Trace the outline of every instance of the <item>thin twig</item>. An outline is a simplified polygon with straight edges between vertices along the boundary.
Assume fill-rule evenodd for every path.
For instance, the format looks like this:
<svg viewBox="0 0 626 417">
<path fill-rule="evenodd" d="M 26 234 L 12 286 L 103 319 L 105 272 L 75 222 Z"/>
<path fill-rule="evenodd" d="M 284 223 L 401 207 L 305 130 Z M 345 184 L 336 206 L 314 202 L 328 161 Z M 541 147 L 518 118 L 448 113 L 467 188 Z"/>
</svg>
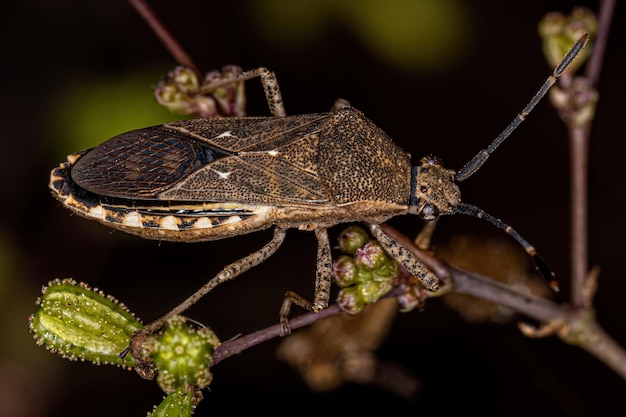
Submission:
<svg viewBox="0 0 626 417">
<path fill-rule="evenodd" d="M 594 50 L 591 55 L 586 69 L 585 75 L 592 87 L 596 88 L 600 75 L 605 51 L 608 39 L 615 6 L 615 0 L 601 0 L 599 11 L 599 19 L 598 29 L 594 43 Z"/>
<path fill-rule="evenodd" d="M 130 3 L 148 24 L 178 64 L 191 69 L 200 77 L 202 74 L 191 58 L 186 52 L 152 9 L 144 0 L 129 0 Z"/>
<path fill-rule="evenodd" d="M 492 279 L 451 266 L 428 252 L 419 249 L 411 243 L 410 239 L 385 224 L 384 229 L 399 239 L 415 255 L 429 265 L 435 265 L 438 271 L 445 270 L 445 278 L 454 282 L 453 291 L 496 303 L 543 323 L 562 323 L 563 332 L 558 334 L 565 342 L 581 347 L 599 359 L 621 376 L 626 379 L 626 351 L 605 332 L 596 321 L 592 310 L 571 309 L 568 304 L 559 304 L 543 298 L 519 292 L 508 286 Z M 213 366 L 229 357 L 240 353 L 249 348 L 279 336 L 281 328 L 278 324 L 248 335 L 225 342 L 216 348 L 213 357 Z M 333 305 L 319 313 L 309 313 L 290 319 L 290 328 L 295 329 L 309 325 L 316 321 L 342 312 L 338 305 Z"/>
<path fill-rule="evenodd" d="M 594 87 L 598 81 L 614 8 L 614 0 L 603 0 L 600 6 L 598 28 L 598 32 L 589 61 L 586 74 L 586 79 L 579 79 L 569 88 L 570 95 L 566 110 L 573 108 L 580 113 L 560 110 L 562 120 L 566 123 L 569 135 L 570 153 L 571 162 L 570 169 L 571 203 L 571 290 L 570 298 L 573 308 L 584 308 L 585 303 L 583 291 L 589 270 L 588 251 L 588 158 L 592 116 L 587 122 L 581 123 L 579 114 L 587 110 L 583 107 L 576 107 L 581 97 L 590 97 L 595 94 Z M 577 85 L 583 88 L 573 88 Z"/>
<path fill-rule="evenodd" d="M 247 349 L 277 337 L 281 336 L 282 325 L 277 324 L 244 336 L 238 337 L 223 343 L 214 350 L 212 366 L 231 356 L 236 355 Z M 302 327 L 307 326 L 319 320 L 342 312 L 338 305 L 333 305 L 318 313 L 309 313 L 290 319 L 289 324 L 292 331 Z"/>
<path fill-rule="evenodd" d="M 570 126 L 568 129 L 569 133 L 570 153 L 571 221 L 571 291 L 570 297 L 572 306 L 576 308 L 584 308 L 583 289 L 589 267 L 588 262 L 588 186 L 587 182 L 588 174 L 588 155 L 590 128 L 579 126 Z"/>
</svg>

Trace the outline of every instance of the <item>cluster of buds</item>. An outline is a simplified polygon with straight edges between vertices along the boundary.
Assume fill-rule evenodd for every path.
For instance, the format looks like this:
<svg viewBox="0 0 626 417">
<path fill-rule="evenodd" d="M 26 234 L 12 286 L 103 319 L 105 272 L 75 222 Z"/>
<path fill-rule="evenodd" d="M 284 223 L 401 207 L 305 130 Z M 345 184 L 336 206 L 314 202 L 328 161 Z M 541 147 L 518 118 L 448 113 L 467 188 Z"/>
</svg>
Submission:
<svg viewBox="0 0 626 417">
<path fill-rule="evenodd" d="M 591 80 L 586 77 L 575 77 L 571 76 L 588 59 L 593 50 L 592 42 L 598 27 L 597 18 L 593 12 L 584 8 L 575 8 L 570 15 L 565 15 L 559 12 L 554 12 L 546 15 L 539 25 L 539 33 L 543 40 L 543 52 L 550 66 L 556 66 L 574 42 L 585 33 L 590 34 L 590 40 L 585 47 L 574 60 L 568 69 L 569 73 L 560 77 L 558 85 L 551 89 L 550 98 L 553 104 L 558 111 L 561 118 L 567 125 L 572 127 L 589 128 L 593 120 L 598 99 L 598 93 L 592 84 Z"/>
<path fill-rule="evenodd" d="M 389 256 L 378 242 L 371 239 L 365 230 L 358 226 L 349 226 L 338 237 L 338 247 L 342 254 L 333 263 L 334 281 L 341 289 L 337 298 L 337 302 L 346 313 L 355 314 L 361 311 L 365 305 L 375 302 L 395 288 L 401 288 L 397 298 L 400 303 L 401 311 L 409 311 L 422 305 L 424 298 L 428 296 L 417 280 L 410 276 L 399 263 Z"/>
<path fill-rule="evenodd" d="M 584 33 L 589 33 L 591 40 L 597 31 L 598 23 L 595 14 L 586 8 L 579 7 L 574 9 L 571 14 L 567 16 L 560 12 L 553 12 L 546 15 L 541 21 L 538 27 L 539 36 L 543 39 L 543 51 L 550 67 L 554 68 L 560 63 L 563 57 L 571 47 Z M 589 56 L 592 50 L 592 46 L 589 42 L 587 45 L 579 54 L 569 66 L 569 71 L 574 74 L 580 66 Z"/>
<path fill-rule="evenodd" d="M 224 82 L 224 80 L 230 80 L 236 75 L 241 73 L 242 69 L 237 66 L 226 66 L 220 71 L 209 72 L 201 83 L 195 71 L 189 68 L 179 66 L 169 73 L 163 80 L 159 82 L 155 90 L 155 97 L 158 103 L 174 113 L 195 117 L 205 118 L 210 117 L 240 117 L 245 116 L 245 107 L 246 101 L 245 96 L 244 81 Z"/>
<path fill-rule="evenodd" d="M 37 302 L 39 308 L 29 317 L 29 329 L 39 345 L 43 345 L 49 350 L 71 360 L 91 361 L 96 364 L 112 364 L 139 371 L 147 362 L 154 369 L 159 387 L 168 394 L 161 404 L 151 412 L 154 417 L 170 415 L 190 416 L 194 408 L 202 398 L 201 389 L 207 387 L 213 378 L 210 370 L 213 352 L 220 342 L 215 334 L 207 327 L 196 328 L 188 325 L 183 317 L 175 316 L 168 320 L 162 331 L 153 335 L 144 335 L 140 333 L 144 326 L 123 304 L 99 291 L 90 289 L 86 284 L 69 279 L 51 281 L 44 289 Z M 124 354 L 135 341 L 140 339 L 139 356 Z M 144 336 L 137 340 L 138 333 Z"/>
</svg>

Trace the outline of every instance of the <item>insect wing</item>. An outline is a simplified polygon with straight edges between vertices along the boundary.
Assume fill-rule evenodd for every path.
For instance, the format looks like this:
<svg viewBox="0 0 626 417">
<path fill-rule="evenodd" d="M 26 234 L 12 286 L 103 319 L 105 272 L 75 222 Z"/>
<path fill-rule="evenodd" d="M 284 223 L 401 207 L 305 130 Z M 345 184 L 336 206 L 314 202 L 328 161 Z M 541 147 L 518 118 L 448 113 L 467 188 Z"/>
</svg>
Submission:
<svg viewBox="0 0 626 417">
<path fill-rule="evenodd" d="M 72 180 L 81 187 L 97 195 L 133 199 L 157 199 L 159 193 L 206 164 L 212 153 L 205 150 L 195 142 L 180 134 L 168 131 L 159 126 L 129 132 L 119 135 L 90 150 L 75 163 L 71 171 Z"/>
<path fill-rule="evenodd" d="M 320 132 L 329 114 L 270 118 L 251 118 L 199 119 L 176 122 L 121 134 L 89 151 L 74 164 L 71 174 L 74 182 L 82 188 L 98 195 L 130 199 L 150 199 L 174 201 L 204 201 L 255 204 L 317 204 L 328 201 L 327 190 L 318 177 L 318 165 Z"/>
<path fill-rule="evenodd" d="M 161 194 L 161 198 L 169 200 L 205 200 L 281 206 L 306 206 L 326 203 L 330 200 L 328 186 L 319 178 L 319 145 L 327 121 L 332 113 L 287 117 L 220 119 L 198 119 L 167 124 L 168 128 L 177 130 L 230 154 L 189 175 L 185 179 Z"/>
</svg>

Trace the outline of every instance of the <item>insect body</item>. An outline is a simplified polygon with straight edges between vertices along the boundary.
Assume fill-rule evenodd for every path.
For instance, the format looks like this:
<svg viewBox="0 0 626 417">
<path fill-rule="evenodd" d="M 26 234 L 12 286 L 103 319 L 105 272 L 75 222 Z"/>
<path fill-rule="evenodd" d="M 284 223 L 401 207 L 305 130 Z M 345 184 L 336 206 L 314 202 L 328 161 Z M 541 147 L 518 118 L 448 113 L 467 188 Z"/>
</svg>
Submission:
<svg viewBox="0 0 626 417">
<path fill-rule="evenodd" d="M 176 122 L 122 134 L 89 151 L 77 154 L 53 173 L 52 186 L 58 197 L 73 195 L 72 200 L 65 199 L 64 204 L 81 214 L 127 232 L 154 239 L 189 242 L 214 240 L 264 229 L 275 224 L 287 228 L 313 229 L 353 221 L 382 222 L 393 216 L 407 214 L 411 184 L 411 168 L 408 154 L 395 145 L 388 136 L 357 110 L 344 106 L 333 113 L 283 117 L 198 119 Z"/>
<path fill-rule="evenodd" d="M 345 222 L 363 221 L 389 253 L 393 256 L 429 290 L 438 290 L 439 280 L 407 250 L 383 232 L 377 225 L 392 217 L 410 213 L 429 221 L 445 214 L 462 213 L 484 218 L 510 233 L 535 257 L 534 249 L 506 225 L 473 206 L 462 203 L 457 183 L 473 174 L 534 106 L 583 47 L 586 35 L 576 44 L 526 108 L 492 144 L 458 172 L 444 168 L 435 156 L 423 157 L 417 166 L 411 167 L 409 155 L 360 112 L 339 100 L 331 112 L 286 117 L 277 83 L 273 73 L 261 68 L 216 81 L 221 84 L 261 77 L 272 116 L 184 120 L 121 134 L 92 149 L 72 155 L 51 173 L 50 187 L 54 196 L 75 213 L 117 229 L 151 239 L 191 242 L 215 240 L 274 227 L 273 239 L 256 252 L 229 265 L 187 300 L 164 317 L 147 326 L 146 331 L 156 330 L 170 315 L 179 314 L 217 285 L 235 277 L 271 256 L 283 242 L 286 230 L 292 228 L 315 231 L 318 242 L 318 257 L 314 300 L 310 302 L 289 291 L 280 313 L 284 333 L 289 332 L 287 313 L 292 302 L 315 312 L 328 307 L 332 270 L 327 228 Z"/>
</svg>

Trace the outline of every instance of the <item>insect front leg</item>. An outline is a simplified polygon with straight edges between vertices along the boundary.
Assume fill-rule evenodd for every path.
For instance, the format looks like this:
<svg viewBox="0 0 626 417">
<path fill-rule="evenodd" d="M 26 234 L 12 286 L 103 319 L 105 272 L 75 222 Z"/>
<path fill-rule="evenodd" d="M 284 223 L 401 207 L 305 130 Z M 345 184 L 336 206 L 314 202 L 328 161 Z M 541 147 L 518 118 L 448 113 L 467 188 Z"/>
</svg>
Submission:
<svg viewBox="0 0 626 417">
<path fill-rule="evenodd" d="M 368 224 L 372 234 L 389 254 L 396 260 L 411 274 L 417 278 L 428 291 L 437 291 L 440 286 L 440 281 L 434 273 L 421 262 L 407 249 L 394 239 L 388 235 L 376 224 Z"/>
<path fill-rule="evenodd" d="M 291 291 L 287 291 L 282 305 L 280 311 L 281 335 L 291 334 L 291 330 L 288 321 L 288 316 L 293 303 L 309 311 L 315 312 L 319 312 L 328 307 L 330 298 L 330 292 L 332 280 L 332 260 L 329 240 L 326 228 L 316 228 L 315 232 L 318 242 L 316 276 L 314 297 L 312 302 Z"/>
<path fill-rule="evenodd" d="M 201 93 L 210 92 L 221 86 L 239 81 L 244 81 L 259 77 L 263 86 L 268 106 L 272 115 L 282 117 L 286 116 L 282 96 L 275 74 L 264 67 L 259 68 L 232 75 L 231 77 L 220 78 L 208 83 L 201 88 Z"/>
</svg>

